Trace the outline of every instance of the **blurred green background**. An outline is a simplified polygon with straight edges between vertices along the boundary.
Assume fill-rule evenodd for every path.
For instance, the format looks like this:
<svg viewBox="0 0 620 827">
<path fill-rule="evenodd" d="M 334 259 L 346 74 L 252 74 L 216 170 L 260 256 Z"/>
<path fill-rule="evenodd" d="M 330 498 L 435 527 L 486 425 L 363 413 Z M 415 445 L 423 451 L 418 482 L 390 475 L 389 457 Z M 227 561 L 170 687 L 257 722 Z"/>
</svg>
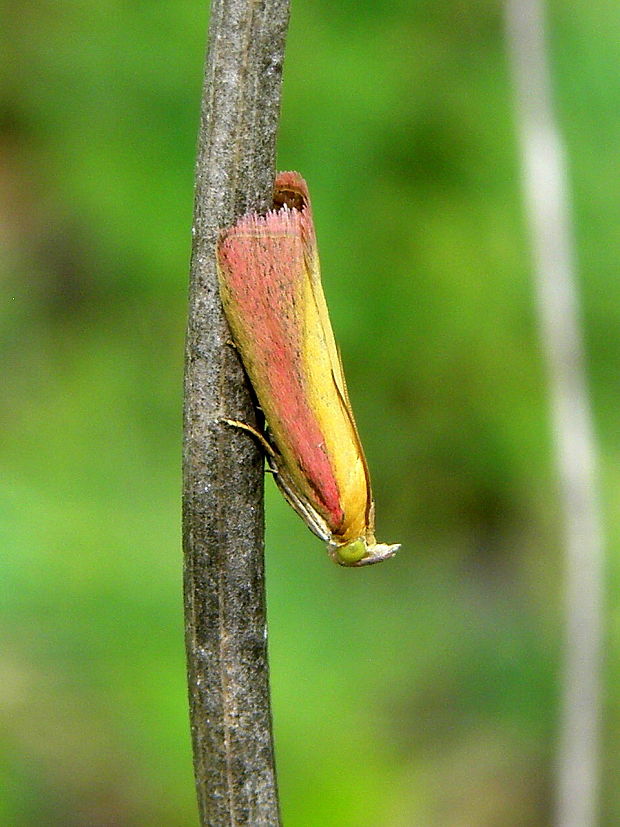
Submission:
<svg viewBox="0 0 620 827">
<path fill-rule="evenodd" d="M 505 827 L 549 824 L 553 793 L 561 627 L 561 547 L 544 374 L 536 323 L 500 6 L 490 0 L 294 1 L 286 63 L 278 167 L 301 170 L 311 187 L 328 299 L 374 481 L 379 539 L 404 544 L 397 559 L 366 571 L 339 570 L 267 480 L 267 570 L 275 737 L 284 821 L 291 827 Z M 1 350 L 0 823 L 8 825 L 194 825 L 196 818 L 187 716 L 181 592 L 180 473 L 182 366 L 195 147 L 207 19 L 204 1 L 5 0 L 0 67 L 0 346 Z M 591 387 L 602 454 L 602 481 L 609 539 L 603 825 L 620 824 L 620 721 L 619 502 L 620 216 L 620 8 L 615 0 L 555 0 L 548 8 L 558 110 L 568 145 Z"/>
</svg>

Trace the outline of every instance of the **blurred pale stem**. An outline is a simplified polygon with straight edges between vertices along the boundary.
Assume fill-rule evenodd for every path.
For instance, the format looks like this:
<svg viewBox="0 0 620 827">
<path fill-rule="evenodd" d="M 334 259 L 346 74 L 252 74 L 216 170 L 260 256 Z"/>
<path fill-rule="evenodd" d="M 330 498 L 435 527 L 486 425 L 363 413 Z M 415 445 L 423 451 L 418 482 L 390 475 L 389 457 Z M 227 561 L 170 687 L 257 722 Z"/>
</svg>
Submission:
<svg viewBox="0 0 620 827">
<path fill-rule="evenodd" d="M 597 493 L 597 451 L 587 387 L 572 229 L 569 215 L 568 182 L 563 144 L 553 110 L 550 76 L 545 41 L 543 0 L 506 0 L 507 39 L 510 53 L 522 158 L 523 184 L 534 257 L 538 311 L 548 376 L 556 461 L 560 487 L 566 554 L 565 591 L 565 634 L 555 822 L 558 827 L 593 827 L 597 822 L 600 763 L 601 677 L 604 581 L 601 509 Z"/>
<path fill-rule="evenodd" d="M 212 0 L 208 52 L 202 100 L 197 162 L 184 391 L 183 513 L 185 619 L 190 709 L 197 797 L 202 825 L 276 825 L 280 823 L 271 729 L 264 582 L 263 457 L 255 441 L 244 432 L 222 425 L 222 416 L 256 424 L 256 412 L 222 312 L 217 285 L 215 245 L 219 230 L 247 211 L 270 206 L 275 169 L 275 143 L 279 114 L 282 67 L 290 0 Z"/>
</svg>

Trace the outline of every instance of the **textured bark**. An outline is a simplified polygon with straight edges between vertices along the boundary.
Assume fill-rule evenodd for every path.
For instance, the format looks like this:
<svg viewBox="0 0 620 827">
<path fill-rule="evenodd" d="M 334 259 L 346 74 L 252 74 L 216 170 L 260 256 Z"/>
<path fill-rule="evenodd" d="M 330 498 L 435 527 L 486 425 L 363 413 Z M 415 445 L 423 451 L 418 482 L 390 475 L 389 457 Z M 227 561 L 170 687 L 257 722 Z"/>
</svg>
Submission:
<svg viewBox="0 0 620 827">
<path fill-rule="evenodd" d="M 276 825 L 280 824 L 271 731 L 264 582 L 263 457 L 253 438 L 220 422 L 223 416 L 256 424 L 256 410 L 222 312 L 217 285 L 215 246 L 219 230 L 250 209 L 264 210 L 270 203 L 274 176 L 275 142 L 280 104 L 281 76 L 289 9 L 289 0 L 212 0 L 198 147 L 185 373 L 183 523 L 186 642 L 191 723 L 197 796 L 202 825 Z"/>
</svg>

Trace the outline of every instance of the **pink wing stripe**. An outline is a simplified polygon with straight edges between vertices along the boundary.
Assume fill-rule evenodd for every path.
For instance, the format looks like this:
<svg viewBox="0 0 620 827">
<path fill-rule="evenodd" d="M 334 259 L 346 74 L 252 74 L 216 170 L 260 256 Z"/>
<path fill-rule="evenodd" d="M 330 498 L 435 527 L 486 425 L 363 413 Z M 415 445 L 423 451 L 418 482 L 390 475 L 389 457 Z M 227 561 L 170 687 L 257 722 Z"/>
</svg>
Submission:
<svg viewBox="0 0 620 827">
<path fill-rule="evenodd" d="M 227 233 L 220 245 L 220 264 L 223 269 L 232 312 L 231 326 L 241 342 L 247 343 L 242 348 L 242 356 L 260 402 L 268 417 L 272 411 L 274 436 L 282 449 L 284 442 L 319 500 L 319 509 L 333 533 L 344 520 L 336 479 L 326 451 L 324 439 L 308 399 L 303 361 L 304 288 L 306 277 L 301 225 L 304 219 L 299 211 L 284 208 L 264 216 L 250 215 L 243 218 Z"/>
</svg>

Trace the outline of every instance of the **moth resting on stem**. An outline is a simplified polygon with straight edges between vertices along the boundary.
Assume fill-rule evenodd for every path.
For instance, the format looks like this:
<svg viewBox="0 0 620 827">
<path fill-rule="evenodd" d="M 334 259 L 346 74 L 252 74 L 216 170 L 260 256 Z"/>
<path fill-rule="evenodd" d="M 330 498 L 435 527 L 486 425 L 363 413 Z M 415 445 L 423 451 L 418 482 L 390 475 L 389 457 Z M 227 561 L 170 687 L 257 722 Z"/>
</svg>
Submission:
<svg viewBox="0 0 620 827">
<path fill-rule="evenodd" d="M 377 543 L 374 534 L 374 506 L 368 469 L 347 392 L 340 356 L 334 339 L 320 277 L 319 259 L 307 184 L 297 172 L 281 172 L 276 177 L 272 210 L 263 215 L 252 213 L 241 218 L 234 226 L 222 233 L 218 245 L 218 272 L 221 297 L 234 341 L 266 419 L 267 431 L 263 436 L 244 423 L 229 421 L 254 433 L 262 443 L 275 480 L 289 503 L 317 536 L 326 542 L 331 559 L 344 566 L 361 566 L 379 562 L 393 556 L 400 546 Z"/>
</svg>

